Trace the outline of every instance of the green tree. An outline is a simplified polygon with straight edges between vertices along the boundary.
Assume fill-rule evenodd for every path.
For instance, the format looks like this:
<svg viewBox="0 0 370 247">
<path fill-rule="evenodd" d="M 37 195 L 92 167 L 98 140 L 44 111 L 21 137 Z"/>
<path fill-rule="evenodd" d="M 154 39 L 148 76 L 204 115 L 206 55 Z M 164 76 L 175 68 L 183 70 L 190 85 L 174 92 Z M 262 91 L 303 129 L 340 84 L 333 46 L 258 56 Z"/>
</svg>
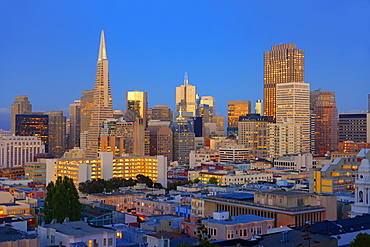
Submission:
<svg viewBox="0 0 370 247">
<path fill-rule="evenodd" d="M 139 183 L 145 183 L 148 187 L 152 187 L 153 185 L 153 181 L 148 177 L 141 174 L 140 174 L 136 176 L 138 184 Z"/>
<path fill-rule="evenodd" d="M 369 246 L 370 240 L 370 235 L 366 233 L 359 233 L 356 237 L 348 246 L 351 247 L 365 247 Z"/>
<path fill-rule="evenodd" d="M 212 177 L 210 178 L 208 183 L 211 184 L 216 184 L 217 186 L 218 182 L 217 179 L 218 178 Z"/>
<path fill-rule="evenodd" d="M 198 236 L 197 234 L 197 236 L 199 241 L 199 245 L 203 247 L 217 247 L 218 245 L 210 243 L 210 240 L 211 236 L 208 232 L 208 230 L 202 223 L 197 229 Z"/>
<path fill-rule="evenodd" d="M 81 207 L 77 190 L 73 182 L 73 180 L 67 177 L 58 177 L 55 183 L 54 182 L 50 182 L 47 187 L 47 192 L 45 200 L 44 208 L 44 212 L 46 216 L 46 223 L 50 223 L 51 220 L 55 219 L 61 224 L 64 220 L 64 219 L 68 217 L 70 221 L 76 221 L 81 219 Z"/>
<path fill-rule="evenodd" d="M 196 184 L 200 182 L 200 179 L 198 178 L 196 178 L 193 183 Z"/>
</svg>

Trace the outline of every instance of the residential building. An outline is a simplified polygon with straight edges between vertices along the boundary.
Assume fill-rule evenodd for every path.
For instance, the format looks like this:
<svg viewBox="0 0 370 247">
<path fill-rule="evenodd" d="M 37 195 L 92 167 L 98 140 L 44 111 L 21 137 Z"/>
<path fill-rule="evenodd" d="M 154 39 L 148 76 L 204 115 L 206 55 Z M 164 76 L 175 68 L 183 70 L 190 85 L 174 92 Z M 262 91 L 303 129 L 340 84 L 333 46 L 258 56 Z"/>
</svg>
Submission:
<svg viewBox="0 0 370 247">
<path fill-rule="evenodd" d="M 210 236 L 210 240 L 246 239 L 252 239 L 256 235 L 263 235 L 267 233 L 268 229 L 274 228 L 275 219 L 248 214 L 244 215 L 238 215 L 229 217 L 229 211 L 217 211 L 213 213 L 213 219 L 206 219 L 202 220 L 202 224 L 208 229 L 208 233 Z M 196 238 L 198 234 L 197 231 L 193 231 L 200 225 L 191 226 L 195 223 L 186 222 L 182 222 L 181 225 L 183 232 L 191 237 Z"/>
<path fill-rule="evenodd" d="M 157 196 L 159 197 L 149 198 L 139 198 L 135 201 L 136 205 L 136 214 L 144 218 L 147 216 L 160 215 L 165 215 L 169 214 L 174 215 L 176 214 L 176 207 L 182 204 L 170 198 L 163 196 Z"/>
<path fill-rule="evenodd" d="M 88 180 L 96 179 L 100 178 L 105 179 L 109 179 L 113 177 L 117 177 L 127 179 L 131 178 L 135 179 L 137 175 L 141 174 L 142 175 L 147 176 L 155 182 L 161 183 L 165 188 L 167 185 L 167 159 L 163 156 L 154 157 L 150 156 L 128 156 L 114 157 L 112 152 L 100 152 L 98 158 L 81 158 L 67 159 L 63 158 L 55 159 L 46 159 L 47 168 L 46 177 L 46 182 L 55 181 L 58 176 L 66 176 L 72 179 L 76 186 L 80 182 L 84 182 Z"/>
<path fill-rule="evenodd" d="M 11 106 L 11 133 L 14 134 L 16 133 L 16 115 L 19 114 L 23 114 L 28 112 L 32 112 L 32 104 L 29 102 L 28 97 L 27 95 L 23 95 L 21 96 L 16 96 L 15 99 L 14 103 Z"/>
<path fill-rule="evenodd" d="M 196 117 L 197 106 L 196 95 L 196 86 L 190 85 L 188 82 L 188 75 L 189 74 L 185 73 L 184 80 L 184 85 L 182 85 L 178 87 L 176 87 L 176 111 L 178 112 L 182 111 L 183 112 L 190 112 L 194 118 L 195 117 Z"/>
<path fill-rule="evenodd" d="M 145 222 L 140 223 L 140 228 L 145 230 L 149 230 L 158 233 L 169 232 L 173 232 L 180 233 L 180 222 L 184 220 L 184 218 L 176 215 L 171 214 L 169 215 L 159 215 L 149 216 L 145 217 Z"/>
<path fill-rule="evenodd" d="M 14 227 L 6 226 L 0 226 L 0 247 L 17 246 L 40 246 L 40 237 L 39 237 L 35 234 L 29 234 Z"/>
<path fill-rule="evenodd" d="M 190 168 L 194 168 L 194 167 L 202 165 L 204 163 L 212 163 L 219 162 L 220 159 L 220 155 L 218 153 L 211 150 L 205 150 L 201 151 L 191 151 L 189 155 L 190 156 L 189 165 Z"/>
<path fill-rule="evenodd" d="M 116 231 L 111 229 L 90 226 L 87 222 L 81 221 L 72 221 L 74 222 L 57 223 L 53 223 L 41 226 L 38 226 L 38 230 L 39 236 L 41 240 L 41 247 L 60 244 L 66 246 L 87 246 L 91 247 L 96 246 L 116 246 Z"/>
<path fill-rule="evenodd" d="M 87 142 L 86 157 L 97 157 L 97 154 L 99 146 L 98 144 L 100 135 L 101 127 L 102 122 L 110 118 L 113 118 L 112 95 L 111 94 L 110 83 L 108 71 L 108 62 L 104 34 L 104 30 L 102 30 L 101 34 L 99 51 L 97 65 L 96 77 L 94 90 L 93 95 L 93 102 L 91 110 L 91 117 L 87 137 Z"/>
<path fill-rule="evenodd" d="M 251 113 L 251 102 L 247 100 L 237 100 L 233 101 L 228 101 L 228 118 L 227 135 L 230 136 L 237 136 L 238 134 L 238 124 L 239 118 L 240 116 L 244 116 Z"/>
<path fill-rule="evenodd" d="M 15 167 L 11 168 L 0 168 L 0 177 L 12 179 L 16 179 L 20 177 L 24 177 L 25 173 L 25 169 L 22 167 Z"/>
<path fill-rule="evenodd" d="M 310 105 L 311 111 L 315 117 L 315 152 L 321 154 L 325 155 L 329 151 L 336 151 L 338 148 L 338 110 L 336 106 L 335 92 L 330 91 L 316 90 L 310 92 Z"/>
<path fill-rule="evenodd" d="M 277 102 L 276 95 L 276 87 L 278 84 L 296 82 L 304 82 L 304 49 L 296 49 L 296 44 L 288 43 L 289 44 L 273 45 L 271 51 L 264 52 L 264 115 L 276 117 Z"/>
<path fill-rule="evenodd" d="M 0 168 L 20 167 L 24 166 L 25 162 L 29 162 L 33 161 L 35 156 L 40 153 L 45 153 L 45 146 L 42 140 L 40 140 L 35 136 L 4 136 L 0 138 Z"/>
</svg>

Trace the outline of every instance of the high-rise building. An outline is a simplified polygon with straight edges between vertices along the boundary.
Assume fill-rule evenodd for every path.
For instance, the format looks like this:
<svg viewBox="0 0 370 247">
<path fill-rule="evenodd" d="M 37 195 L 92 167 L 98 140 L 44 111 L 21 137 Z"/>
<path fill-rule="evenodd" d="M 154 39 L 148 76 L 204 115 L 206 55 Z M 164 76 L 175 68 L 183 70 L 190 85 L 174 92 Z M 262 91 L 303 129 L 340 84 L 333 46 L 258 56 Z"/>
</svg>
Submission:
<svg viewBox="0 0 370 247">
<path fill-rule="evenodd" d="M 94 90 L 85 90 L 82 92 L 82 96 L 80 99 L 80 123 L 81 121 L 80 128 L 80 132 L 82 133 L 88 131 L 89 129 L 90 122 L 93 105 L 94 94 Z"/>
<path fill-rule="evenodd" d="M 188 120 L 184 118 L 180 115 L 176 120 L 171 122 L 170 127 L 173 133 L 173 160 L 178 162 L 180 164 L 189 164 L 189 157 L 190 151 L 195 150 L 195 137 L 192 120 Z"/>
<path fill-rule="evenodd" d="M 172 131 L 168 126 L 162 125 L 158 125 L 156 126 L 149 126 L 148 129 L 150 133 L 150 156 L 162 155 L 166 157 L 167 157 L 167 161 L 172 161 L 173 141 L 173 136 Z"/>
<path fill-rule="evenodd" d="M 215 116 L 211 119 L 211 123 L 215 123 L 216 125 L 216 136 L 220 136 L 221 137 L 225 136 L 225 117 L 223 116 Z"/>
<path fill-rule="evenodd" d="M 264 115 L 276 117 L 276 85 L 283 83 L 300 82 L 304 82 L 304 49 L 296 49 L 296 44 L 282 44 L 278 45 L 272 46 L 272 50 L 264 53 Z"/>
<path fill-rule="evenodd" d="M 99 140 L 102 122 L 108 119 L 113 117 L 112 97 L 111 93 L 109 76 L 108 71 L 108 62 L 104 34 L 104 30 L 102 30 L 101 34 L 99 51 L 97 65 L 96 77 L 94 90 L 93 97 L 93 102 L 91 112 L 91 118 L 88 131 L 87 140 L 87 144 L 86 157 L 96 157 L 99 146 Z"/>
<path fill-rule="evenodd" d="M 151 120 L 170 121 L 172 120 L 172 112 L 168 105 L 155 105 L 154 108 L 149 108 L 148 111 L 148 118 Z"/>
<path fill-rule="evenodd" d="M 33 112 L 33 113 L 22 114 L 18 114 L 16 115 L 15 126 L 15 135 L 18 136 L 37 136 L 38 139 L 42 140 L 45 146 L 45 152 L 48 153 L 49 151 L 49 117 L 43 113 L 38 112 L 40 113 Z"/>
<path fill-rule="evenodd" d="M 340 113 L 339 116 L 339 142 L 350 141 L 357 143 L 370 143 L 370 113 Z"/>
<path fill-rule="evenodd" d="M 245 116 L 240 116 L 238 124 L 238 144 L 242 145 L 246 148 L 251 149 L 262 149 L 266 150 L 269 144 L 268 141 L 269 137 L 268 134 L 268 124 L 273 121 L 272 117 L 266 116 L 261 116 L 258 114 L 248 114 Z"/>
<path fill-rule="evenodd" d="M 66 147 L 66 118 L 67 117 L 63 116 L 63 111 L 49 111 L 51 112 L 47 112 L 43 113 L 48 116 L 49 122 L 49 133 L 48 131 L 49 147 L 48 152 L 52 154 L 56 157 L 60 157 L 64 154 Z"/>
<path fill-rule="evenodd" d="M 238 134 L 238 125 L 239 117 L 242 116 L 246 116 L 246 115 L 251 113 L 251 102 L 247 100 L 238 100 L 234 101 L 228 101 L 228 120 L 227 135 L 237 136 Z"/>
<path fill-rule="evenodd" d="M 303 151 L 303 141 L 302 139 L 303 135 L 302 133 L 303 125 L 299 123 L 294 123 L 293 119 L 288 118 L 278 123 L 272 123 L 268 125 L 269 145 L 268 149 L 270 158 L 276 158 L 280 156 L 296 154 Z"/>
<path fill-rule="evenodd" d="M 261 115 L 261 116 L 263 115 L 262 106 L 262 102 L 261 100 L 257 100 L 255 104 L 255 113 Z"/>
<path fill-rule="evenodd" d="M 310 101 L 311 111 L 315 117 L 315 153 L 319 153 L 325 155 L 329 151 L 333 151 L 337 150 L 338 146 L 338 110 L 336 106 L 335 96 L 335 92 L 319 90 L 315 90 L 310 92 Z"/>
<path fill-rule="evenodd" d="M 37 154 L 45 152 L 45 146 L 42 140 L 39 139 L 35 136 L 4 136 L 0 138 L 0 168 L 9 167 L 19 167 L 24 166 L 25 162 L 31 162 Z"/>
<path fill-rule="evenodd" d="M 32 112 L 32 105 L 28 100 L 28 96 L 24 95 L 22 96 L 16 96 L 15 99 L 14 103 L 11 106 L 11 130 L 12 134 L 15 134 L 15 118 L 16 114 L 23 114 L 27 112 Z"/>
<path fill-rule="evenodd" d="M 126 93 L 126 112 L 129 112 L 130 109 L 135 110 L 143 120 L 146 125 L 147 119 L 147 111 L 148 107 L 147 98 L 147 92 L 137 91 L 130 91 Z"/>
<path fill-rule="evenodd" d="M 189 84 L 188 81 L 188 75 L 189 74 L 185 73 L 184 80 L 184 85 L 182 85 L 178 87 L 176 87 L 176 111 L 179 112 L 181 108 L 182 113 L 183 112 L 189 112 L 193 114 L 191 115 L 195 118 L 197 109 L 196 92 L 196 87 Z"/>
<path fill-rule="evenodd" d="M 279 124 L 285 123 L 287 119 L 293 124 L 302 124 L 302 144 L 300 145 L 302 148 L 302 152 L 310 152 L 310 91 L 308 83 L 296 82 L 291 83 L 282 83 L 276 85 L 276 123 Z"/>
<path fill-rule="evenodd" d="M 198 115 L 203 118 L 203 122 L 206 123 L 210 122 L 211 118 L 216 115 L 216 102 L 213 96 L 202 96 L 200 100 L 199 108 L 198 110 L 199 114 Z"/>
<path fill-rule="evenodd" d="M 80 137 L 81 117 L 81 101 L 79 100 L 75 100 L 73 104 L 70 104 L 70 114 L 69 133 L 69 143 L 68 147 L 71 149 L 75 147 L 79 147 L 80 145 Z"/>
</svg>

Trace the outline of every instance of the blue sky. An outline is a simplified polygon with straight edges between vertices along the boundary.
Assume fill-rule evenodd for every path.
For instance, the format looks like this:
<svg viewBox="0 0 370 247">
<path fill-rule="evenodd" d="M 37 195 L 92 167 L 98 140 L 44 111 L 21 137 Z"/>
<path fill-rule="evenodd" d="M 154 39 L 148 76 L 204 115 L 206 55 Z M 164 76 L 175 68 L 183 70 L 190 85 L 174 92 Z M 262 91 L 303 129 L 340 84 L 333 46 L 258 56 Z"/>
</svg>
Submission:
<svg viewBox="0 0 370 247">
<path fill-rule="evenodd" d="M 35 111 L 66 110 L 73 101 L 80 98 L 82 90 L 93 89 L 100 33 L 101 29 L 105 30 L 114 108 L 125 109 L 125 91 L 140 90 L 148 92 L 149 107 L 159 104 L 168 104 L 173 110 L 175 103 L 175 87 L 182 84 L 184 72 L 189 72 L 189 83 L 196 86 L 200 95 L 215 96 L 217 103 L 217 113 L 226 116 L 227 100 L 249 100 L 253 102 L 263 98 L 263 52 L 270 50 L 272 45 L 287 43 L 296 43 L 298 48 L 305 50 L 305 81 L 311 83 L 311 90 L 322 89 L 336 92 L 338 112 L 359 112 L 367 110 L 367 96 L 370 92 L 370 81 L 368 73 L 370 66 L 370 0 L 291 1 L 239 0 L 164 0 L 56 1 L 24 1 L 0 1 L 2 30 L 1 41 L 2 50 L 1 54 L 0 129 L 10 129 L 10 107 L 16 95 L 28 95 Z"/>
</svg>

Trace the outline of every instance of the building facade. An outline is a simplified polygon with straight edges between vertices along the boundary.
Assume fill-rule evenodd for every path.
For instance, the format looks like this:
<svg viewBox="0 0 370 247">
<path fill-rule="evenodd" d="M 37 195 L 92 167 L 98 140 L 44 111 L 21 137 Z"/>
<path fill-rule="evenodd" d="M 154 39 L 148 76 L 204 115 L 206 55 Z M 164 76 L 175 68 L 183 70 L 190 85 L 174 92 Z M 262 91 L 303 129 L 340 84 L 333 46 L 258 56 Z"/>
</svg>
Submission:
<svg viewBox="0 0 370 247">
<path fill-rule="evenodd" d="M 238 134 L 238 124 L 239 118 L 240 116 L 244 116 L 251 113 L 251 102 L 247 100 L 238 100 L 234 101 L 228 101 L 228 120 L 227 135 L 230 136 L 237 136 Z"/>
<path fill-rule="evenodd" d="M 147 120 L 147 113 L 148 109 L 147 96 L 147 92 L 137 91 L 130 91 L 126 93 L 126 112 L 127 112 L 131 109 L 137 112 L 139 116 L 143 119 L 146 124 Z"/>
<path fill-rule="evenodd" d="M 264 53 L 264 115 L 276 117 L 276 84 L 295 82 L 304 82 L 304 49 L 296 49 L 296 44 L 282 44 L 272 46 L 272 50 Z"/>
<path fill-rule="evenodd" d="M 182 111 L 183 112 L 190 112 L 194 118 L 195 117 L 196 117 L 197 108 L 196 93 L 196 86 L 190 85 L 188 82 L 188 75 L 189 74 L 185 73 L 184 80 L 184 85 L 182 85 L 178 87 L 176 87 L 176 111 L 178 112 Z"/>
<path fill-rule="evenodd" d="M 37 154 L 45 152 L 45 147 L 44 143 L 35 136 L 6 136 L 4 137 L 0 137 L 0 167 L 4 168 L 7 167 L 23 167 L 26 162 L 31 162 Z"/>
<path fill-rule="evenodd" d="M 172 153 L 174 161 L 178 161 L 179 164 L 189 164 L 189 156 L 191 151 L 195 150 L 195 137 L 192 120 L 187 120 L 180 116 L 175 121 L 171 122 L 170 127 L 173 133 L 173 151 Z"/>
<path fill-rule="evenodd" d="M 98 152 L 99 144 L 98 144 L 100 135 L 101 127 L 102 122 L 110 118 L 113 118 L 112 95 L 111 94 L 110 83 L 108 71 L 108 62 L 105 42 L 104 29 L 101 34 L 99 51 L 97 65 L 95 85 L 93 95 L 93 102 L 91 110 L 91 117 L 87 136 L 87 140 L 86 157 L 96 157 Z"/>
<path fill-rule="evenodd" d="M 340 113 L 339 116 L 339 142 L 350 141 L 357 143 L 370 143 L 370 113 Z"/>
<path fill-rule="evenodd" d="M 311 111 L 314 115 L 315 123 L 315 153 L 317 153 L 325 155 L 328 151 L 336 151 L 338 148 L 338 110 L 336 106 L 335 92 L 330 91 L 316 90 L 310 92 L 310 103 Z"/>
<path fill-rule="evenodd" d="M 16 114 L 23 114 L 27 112 L 32 112 L 32 104 L 29 102 L 28 97 L 29 96 L 23 95 L 21 96 L 16 96 L 15 99 L 14 103 L 11 106 L 11 133 L 14 134 L 15 134 L 15 118 Z"/>
<path fill-rule="evenodd" d="M 69 133 L 69 137 L 68 142 L 69 140 L 68 146 L 71 150 L 75 147 L 80 147 L 80 140 L 81 120 L 81 101 L 79 100 L 75 100 L 73 104 L 70 104 L 70 114 Z"/>
</svg>

